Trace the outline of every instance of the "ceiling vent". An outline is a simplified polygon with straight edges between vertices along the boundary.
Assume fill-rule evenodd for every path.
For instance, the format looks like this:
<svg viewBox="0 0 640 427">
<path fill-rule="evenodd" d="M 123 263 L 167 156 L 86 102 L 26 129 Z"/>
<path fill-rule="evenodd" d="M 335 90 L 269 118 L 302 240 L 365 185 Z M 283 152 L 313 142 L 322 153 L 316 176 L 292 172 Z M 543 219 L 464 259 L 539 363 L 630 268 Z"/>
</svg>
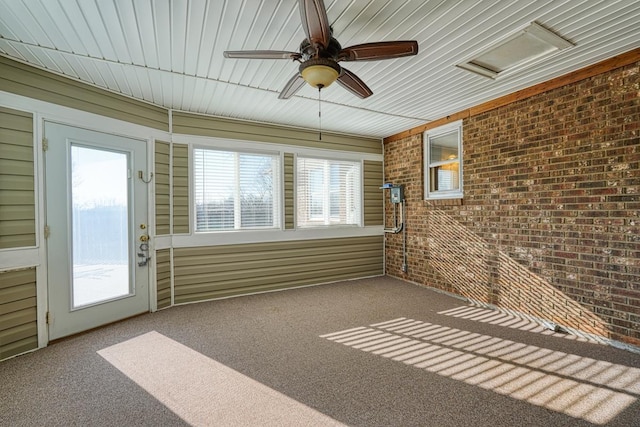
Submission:
<svg viewBox="0 0 640 427">
<path fill-rule="evenodd" d="M 503 72 L 543 58 L 564 49 L 575 45 L 538 24 L 534 22 L 528 26 L 478 54 L 467 62 L 456 65 L 466 70 L 491 78 L 496 78 Z"/>
</svg>

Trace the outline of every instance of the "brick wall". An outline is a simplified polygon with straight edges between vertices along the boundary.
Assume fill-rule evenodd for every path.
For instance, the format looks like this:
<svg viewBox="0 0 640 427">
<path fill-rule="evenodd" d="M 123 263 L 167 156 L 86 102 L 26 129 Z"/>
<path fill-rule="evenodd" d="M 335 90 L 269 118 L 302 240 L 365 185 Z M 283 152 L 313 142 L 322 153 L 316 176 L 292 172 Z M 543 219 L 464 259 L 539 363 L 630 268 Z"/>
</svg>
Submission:
<svg viewBox="0 0 640 427">
<path fill-rule="evenodd" d="M 387 274 L 459 294 L 478 301 L 553 321 L 561 325 L 640 346 L 640 62 L 472 116 L 463 121 L 464 200 L 452 201 L 423 201 L 422 138 L 420 134 L 384 144 L 385 181 L 405 185 L 407 205 L 407 246 L 408 273 L 402 273 L 402 235 L 386 234 L 386 268 Z M 386 214 L 387 225 L 392 223 L 391 208 L 387 199 Z"/>
</svg>

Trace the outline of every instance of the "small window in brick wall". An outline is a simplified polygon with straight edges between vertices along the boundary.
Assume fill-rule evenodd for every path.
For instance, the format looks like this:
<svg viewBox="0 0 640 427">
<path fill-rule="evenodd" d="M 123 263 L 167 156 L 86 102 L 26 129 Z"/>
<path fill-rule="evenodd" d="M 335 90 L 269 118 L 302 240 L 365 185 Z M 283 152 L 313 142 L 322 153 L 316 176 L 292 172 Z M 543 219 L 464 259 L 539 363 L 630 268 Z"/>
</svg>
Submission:
<svg viewBox="0 0 640 427">
<path fill-rule="evenodd" d="M 424 191 L 425 199 L 450 199 L 463 197 L 462 136 L 462 120 L 426 131 L 424 135 Z"/>
</svg>

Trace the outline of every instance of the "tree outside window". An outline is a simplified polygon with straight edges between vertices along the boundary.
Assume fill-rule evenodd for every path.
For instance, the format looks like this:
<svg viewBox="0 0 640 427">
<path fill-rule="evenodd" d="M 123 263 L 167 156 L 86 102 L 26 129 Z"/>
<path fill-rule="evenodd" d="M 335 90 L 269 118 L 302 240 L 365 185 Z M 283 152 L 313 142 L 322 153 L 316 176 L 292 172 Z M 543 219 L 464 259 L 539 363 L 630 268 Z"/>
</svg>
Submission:
<svg viewBox="0 0 640 427">
<path fill-rule="evenodd" d="M 249 153 L 195 148 L 193 152 L 194 162 L 194 192 L 196 216 L 196 232 L 265 228 L 279 228 L 279 180 L 273 178 L 279 176 L 279 155 L 272 154 Z"/>
</svg>

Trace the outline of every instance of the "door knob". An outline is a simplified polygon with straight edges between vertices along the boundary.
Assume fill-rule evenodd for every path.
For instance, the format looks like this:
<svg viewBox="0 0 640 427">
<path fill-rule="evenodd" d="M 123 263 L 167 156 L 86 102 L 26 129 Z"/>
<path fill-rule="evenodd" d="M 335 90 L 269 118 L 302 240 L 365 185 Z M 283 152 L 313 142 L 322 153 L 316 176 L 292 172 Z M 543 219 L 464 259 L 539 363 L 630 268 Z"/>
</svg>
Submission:
<svg viewBox="0 0 640 427">
<path fill-rule="evenodd" d="M 147 242 L 149 240 L 149 236 L 147 235 L 141 235 L 139 238 L 140 241 L 143 242 Z"/>
</svg>

